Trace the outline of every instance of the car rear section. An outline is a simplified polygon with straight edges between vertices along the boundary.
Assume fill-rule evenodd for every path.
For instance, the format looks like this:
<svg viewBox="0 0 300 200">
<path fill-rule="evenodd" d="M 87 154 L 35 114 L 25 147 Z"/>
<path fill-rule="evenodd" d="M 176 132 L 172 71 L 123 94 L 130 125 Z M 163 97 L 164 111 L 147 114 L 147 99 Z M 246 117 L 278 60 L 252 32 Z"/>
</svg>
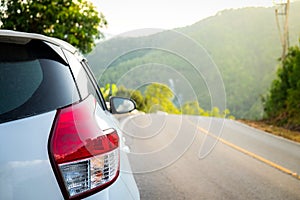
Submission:
<svg viewBox="0 0 300 200">
<path fill-rule="evenodd" d="M 0 166 L 0 199 L 80 199 L 84 198 L 97 199 L 139 199 L 139 194 L 132 175 L 122 173 L 122 164 L 129 165 L 126 156 L 122 151 L 122 134 L 110 119 L 110 115 L 106 109 L 104 102 L 85 60 L 78 54 L 74 48 L 62 42 L 38 35 L 7 31 L 0 31 Z"/>
</svg>

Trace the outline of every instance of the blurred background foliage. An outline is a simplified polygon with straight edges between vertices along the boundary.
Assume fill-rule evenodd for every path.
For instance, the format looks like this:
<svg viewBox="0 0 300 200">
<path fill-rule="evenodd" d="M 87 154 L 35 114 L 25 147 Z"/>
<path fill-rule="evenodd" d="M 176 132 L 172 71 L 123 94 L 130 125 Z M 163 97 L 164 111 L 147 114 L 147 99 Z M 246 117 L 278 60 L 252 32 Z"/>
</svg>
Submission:
<svg viewBox="0 0 300 200">
<path fill-rule="evenodd" d="M 165 112 L 171 114 L 179 114 L 194 115 L 212 117 L 224 118 L 235 119 L 235 117 L 231 115 L 229 109 L 225 109 L 224 111 L 220 111 L 218 107 L 214 107 L 210 110 L 205 110 L 201 108 L 197 101 L 184 102 L 182 105 L 176 105 L 176 99 L 174 95 L 172 90 L 166 85 L 158 83 L 152 83 L 144 87 L 146 88 L 143 93 L 139 90 L 129 89 L 123 86 L 117 87 L 117 84 L 107 84 L 103 87 L 100 88 L 105 100 L 109 101 L 110 96 L 114 96 L 130 98 L 136 102 L 137 108 L 140 111 L 147 113 Z"/>
</svg>

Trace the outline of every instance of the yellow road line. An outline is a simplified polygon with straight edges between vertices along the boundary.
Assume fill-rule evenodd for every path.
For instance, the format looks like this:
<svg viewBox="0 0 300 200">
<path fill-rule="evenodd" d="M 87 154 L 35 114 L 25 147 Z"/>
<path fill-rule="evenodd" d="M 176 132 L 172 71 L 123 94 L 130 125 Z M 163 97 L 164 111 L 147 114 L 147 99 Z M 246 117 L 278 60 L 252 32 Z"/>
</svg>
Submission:
<svg viewBox="0 0 300 200">
<path fill-rule="evenodd" d="M 226 145 L 232 148 L 258 160 L 266 164 L 283 172 L 294 177 L 299 180 L 300 180 L 300 175 L 297 174 L 297 173 L 290 170 L 273 162 L 258 155 L 254 153 L 240 147 L 221 138 L 214 135 L 207 130 L 203 128 L 198 126 L 189 120 L 187 120 L 195 126 L 197 127 L 197 129 L 206 134 L 213 137 L 214 138 Z"/>
</svg>

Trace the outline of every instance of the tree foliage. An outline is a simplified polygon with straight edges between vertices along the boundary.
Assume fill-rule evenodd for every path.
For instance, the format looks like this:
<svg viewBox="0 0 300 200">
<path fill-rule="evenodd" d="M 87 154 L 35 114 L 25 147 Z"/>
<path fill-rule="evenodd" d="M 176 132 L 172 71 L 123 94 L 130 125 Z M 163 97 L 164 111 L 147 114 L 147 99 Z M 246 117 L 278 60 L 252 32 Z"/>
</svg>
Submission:
<svg viewBox="0 0 300 200">
<path fill-rule="evenodd" d="M 136 103 L 138 110 L 148 113 L 155 113 L 160 111 L 165 112 L 171 114 L 177 114 L 194 115 L 212 117 L 235 119 L 235 117 L 230 114 L 230 110 L 226 109 L 222 112 L 220 112 L 219 108 L 215 107 L 210 111 L 205 110 L 198 105 L 200 104 L 196 101 L 190 101 L 186 102 L 180 107 L 175 106 L 176 99 L 174 96 L 173 91 L 166 85 L 158 83 L 153 83 L 149 85 L 148 84 L 143 93 L 138 90 L 129 89 L 123 86 L 117 87 L 116 84 L 107 84 L 103 87 L 100 88 L 103 95 L 106 101 L 108 101 L 110 96 L 116 96 L 129 98 L 133 99 Z"/>
<path fill-rule="evenodd" d="M 277 74 L 278 76 L 276 80 L 274 80 L 271 86 L 270 93 L 267 97 L 265 101 L 265 109 L 266 117 L 273 121 L 278 125 L 285 126 L 289 128 L 300 130 L 300 49 L 298 45 L 289 49 L 286 59 L 282 63 L 282 67 L 278 69 Z"/>
<path fill-rule="evenodd" d="M 200 104 L 196 101 L 190 101 L 185 103 L 184 103 L 181 108 L 183 114 L 196 115 L 209 116 L 209 112 L 207 112 L 198 105 Z"/>
<path fill-rule="evenodd" d="M 173 104 L 173 101 L 174 95 L 171 89 L 167 86 L 163 84 L 155 83 L 151 83 L 153 84 L 148 85 L 145 91 L 145 110 L 148 112 L 154 112 L 161 111 L 173 114 L 179 114 L 180 112 L 177 107 Z"/>
<path fill-rule="evenodd" d="M 27 1 L 19 0 L 0 0 L 0 27 L 3 29 L 7 29 L 28 32 L 38 33 L 53 37 L 59 38 L 68 42 L 80 49 L 84 53 L 90 52 L 95 44 L 95 40 L 103 36 L 98 29 L 108 24 L 107 23 L 103 14 L 98 12 L 93 4 L 86 0 L 25 0 Z"/>
</svg>

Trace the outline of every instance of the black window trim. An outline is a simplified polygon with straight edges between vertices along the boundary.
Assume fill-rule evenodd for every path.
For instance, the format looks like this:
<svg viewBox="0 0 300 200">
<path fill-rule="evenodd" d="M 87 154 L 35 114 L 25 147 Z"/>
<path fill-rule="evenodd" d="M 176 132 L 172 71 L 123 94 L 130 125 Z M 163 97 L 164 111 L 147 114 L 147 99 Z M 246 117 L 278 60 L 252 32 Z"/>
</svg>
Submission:
<svg viewBox="0 0 300 200">
<path fill-rule="evenodd" d="M 103 108 L 103 109 L 108 111 L 108 109 L 105 102 L 104 98 L 101 92 L 99 91 L 101 91 L 99 86 L 96 81 L 96 79 L 94 75 L 90 69 L 90 68 L 86 59 L 82 59 L 81 63 L 87 75 L 93 86 L 96 91 L 97 94 L 101 102 L 100 102 Z"/>
<path fill-rule="evenodd" d="M 68 66 L 74 82 L 79 96 L 80 102 L 83 101 L 83 98 L 78 85 L 75 78 L 74 74 L 72 70 L 72 67 L 70 65 L 70 61 L 69 61 L 67 56 L 65 52 L 66 51 L 70 52 L 72 55 L 73 53 L 69 51 L 66 49 L 61 48 L 63 55 L 64 55 L 64 59 L 66 59 Z"/>
</svg>

